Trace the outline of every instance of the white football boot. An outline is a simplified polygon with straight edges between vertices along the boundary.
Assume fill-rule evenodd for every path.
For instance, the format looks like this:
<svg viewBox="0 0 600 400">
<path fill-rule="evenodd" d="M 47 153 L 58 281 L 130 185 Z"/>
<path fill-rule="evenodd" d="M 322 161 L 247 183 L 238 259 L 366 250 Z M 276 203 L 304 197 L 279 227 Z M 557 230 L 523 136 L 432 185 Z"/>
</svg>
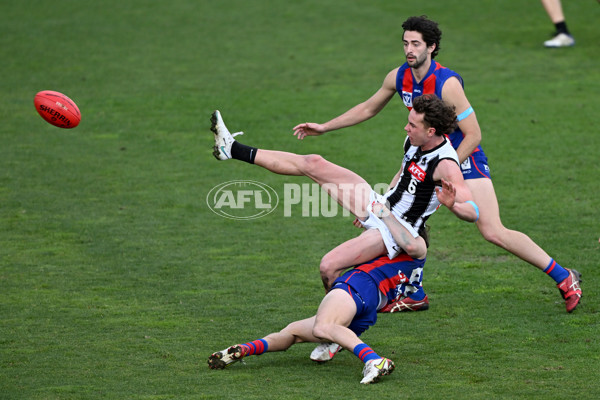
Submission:
<svg viewBox="0 0 600 400">
<path fill-rule="evenodd" d="M 339 344 L 333 343 L 321 343 L 313 350 L 310 356 L 310 359 L 316 362 L 326 362 L 331 360 L 335 355 L 335 354 L 344 349 Z"/>
<path fill-rule="evenodd" d="M 391 374 L 395 367 L 395 366 L 392 360 L 385 358 L 379 358 L 381 359 L 372 360 L 368 361 L 365 365 L 363 371 L 364 378 L 359 382 L 362 384 L 368 384 L 377 382 L 381 376 L 383 376 Z"/>
<path fill-rule="evenodd" d="M 215 144 L 213 148 L 213 155 L 219 160 L 226 160 L 231 159 L 231 147 L 234 141 L 235 136 L 243 134 L 243 132 L 238 132 L 231 134 L 227 128 L 221 116 L 220 112 L 217 110 L 213 112 L 211 119 L 211 130 L 214 132 Z"/>
<path fill-rule="evenodd" d="M 575 41 L 573 37 L 564 33 L 560 33 L 551 39 L 544 42 L 544 46 L 548 48 L 570 47 L 575 45 Z"/>
</svg>

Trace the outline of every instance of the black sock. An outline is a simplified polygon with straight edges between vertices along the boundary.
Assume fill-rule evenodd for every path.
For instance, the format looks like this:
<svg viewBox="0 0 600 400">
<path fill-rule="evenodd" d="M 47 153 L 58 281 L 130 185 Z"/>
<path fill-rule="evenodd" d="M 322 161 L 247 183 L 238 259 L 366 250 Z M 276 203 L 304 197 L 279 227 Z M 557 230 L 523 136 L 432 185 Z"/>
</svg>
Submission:
<svg viewBox="0 0 600 400">
<path fill-rule="evenodd" d="M 247 146 L 238 142 L 239 141 L 234 141 L 231 148 L 231 152 L 232 158 L 254 164 L 255 156 L 256 158 L 257 149 L 253 147 Z"/>
<path fill-rule="evenodd" d="M 556 23 L 555 26 L 558 34 L 563 33 L 569 35 L 570 35 L 565 21 L 561 21 L 563 22 Z"/>
</svg>

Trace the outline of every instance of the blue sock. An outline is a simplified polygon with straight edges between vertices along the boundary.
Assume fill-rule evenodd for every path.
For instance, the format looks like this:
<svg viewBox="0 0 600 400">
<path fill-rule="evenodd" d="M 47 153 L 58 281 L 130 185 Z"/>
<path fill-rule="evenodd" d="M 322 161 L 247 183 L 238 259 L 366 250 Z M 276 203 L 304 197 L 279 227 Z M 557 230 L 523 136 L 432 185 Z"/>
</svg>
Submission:
<svg viewBox="0 0 600 400">
<path fill-rule="evenodd" d="M 244 348 L 244 356 L 253 355 L 259 355 L 267 352 L 268 348 L 268 343 L 263 339 L 259 339 L 254 341 L 239 345 Z"/>
<path fill-rule="evenodd" d="M 362 343 L 358 345 L 353 349 L 353 353 L 365 363 L 368 361 L 382 358 L 376 353 L 367 345 L 363 343 Z"/>
<path fill-rule="evenodd" d="M 544 271 L 547 274 L 553 279 L 554 279 L 557 284 L 561 282 L 568 277 L 569 273 L 566 269 L 561 266 L 553 259 L 551 259 L 550 262 Z"/>
<path fill-rule="evenodd" d="M 424 299 L 426 295 L 422 287 L 415 292 L 408 295 L 409 298 L 415 301 L 420 301 Z"/>
</svg>

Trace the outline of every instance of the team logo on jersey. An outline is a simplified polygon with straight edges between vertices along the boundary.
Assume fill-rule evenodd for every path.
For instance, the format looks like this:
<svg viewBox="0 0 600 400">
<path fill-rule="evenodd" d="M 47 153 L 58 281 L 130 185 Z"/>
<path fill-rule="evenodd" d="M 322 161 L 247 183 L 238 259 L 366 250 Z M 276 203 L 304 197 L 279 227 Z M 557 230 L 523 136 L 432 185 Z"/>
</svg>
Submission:
<svg viewBox="0 0 600 400">
<path fill-rule="evenodd" d="M 426 172 L 422 169 L 414 162 L 412 162 L 408 169 L 408 170 L 411 174 L 417 181 L 422 182 L 425 180 Z"/>
<path fill-rule="evenodd" d="M 408 107 L 412 108 L 412 92 L 410 92 L 402 91 L 402 98 L 404 103 L 406 107 Z"/>
<path fill-rule="evenodd" d="M 470 158 L 468 158 L 461 164 L 461 168 L 463 175 L 468 175 L 471 171 L 471 165 Z"/>
</svg>

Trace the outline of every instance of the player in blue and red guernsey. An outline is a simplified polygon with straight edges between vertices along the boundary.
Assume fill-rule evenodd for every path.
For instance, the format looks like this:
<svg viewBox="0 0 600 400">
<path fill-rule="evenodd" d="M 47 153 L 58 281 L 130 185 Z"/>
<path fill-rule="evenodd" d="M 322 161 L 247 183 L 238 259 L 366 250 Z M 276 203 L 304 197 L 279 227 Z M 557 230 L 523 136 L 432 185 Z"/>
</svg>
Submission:
<svg viewBox="0 0 600 400">
<path fill-rule="evenodd" d="M 395 366 L 392 360 L 381 356 L 358 337 L 377 321 L 377 310 L 407 290 L 416 291 L 420 290 L 421 278 L 425 259 L 417 260 L 404 253 L 392 259 L 382 256 L 348 271 L 334 282 L 332 289 L 326 294 L 319 306 L 315 316 L 293 322 L 280 331 L 272 333 L 260 339 L 231 346 L 210 355 L 208 359 L 208 366 L 212 369 L 223 369 L 245 357 L 272 352 L 284 351 L 296 344 L 306 342 L 317 342 L 325 341 L 338 343 L 357 357 L 364 363 L 362 385 L 377 382 L 381 377 L 391 373 Z"/>
<path fill-rule="evenodd" d="M 483 237 L 543 271 L 556 281 L 560 293 L 565 301 L 567 312 L 572 312 L 578 304 L 582 295 L 579 272 L 561 266 L 525 234 L 505 228 L 500 219 L 499 208 L 485 154 L 480 146 L 481 132 L 475 113 L 464 92 L 463 80 L 456 72 L 444 67 L 434 60 L 440 49 L 441 32 L 437 23 L 423 16 L 408 18 L 403 24 L 403 43 L 406 63 L 388 73 L 380 89 L 368 99 L 326 123 L 303 123 L 294 127 L 294 134 L 300 139 L 358 124 L 377 115 L 397 93 L 410 111 L 414 98 L 433 92 L 456 110 L 459 128 L 449 136 L 458 156 L 465 181 L 480 209 L 480 216 L 476 224 Z M 333 280 L 347 267 L 353 265 L 354 254 L 349 249 L 337 247 L 323 257 L 321 264 L 321 274 Z M 381 311 L 425 310 L 430 306 L 427 297 L 420 293 L 417 298 L 409 297 L 397 301 Z M 391 187 L 396 183 L 392 180 Z"/>
</svg>

